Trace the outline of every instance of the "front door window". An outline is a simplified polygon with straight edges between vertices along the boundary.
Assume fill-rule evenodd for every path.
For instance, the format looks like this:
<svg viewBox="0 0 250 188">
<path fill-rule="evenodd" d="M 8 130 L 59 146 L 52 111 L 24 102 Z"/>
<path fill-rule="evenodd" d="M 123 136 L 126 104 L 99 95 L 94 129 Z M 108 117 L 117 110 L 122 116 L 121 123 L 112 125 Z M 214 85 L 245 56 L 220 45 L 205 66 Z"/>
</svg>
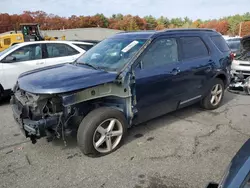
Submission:
<svg viewBox="0 0 250 188">
<path fill-rule="evenodd" d="M 6 57 L 7 61 L 11 57 L 12 60 L 7 62 L 12 63 L 24 61 L 28 61 L 42 59 L 42 52 L 41 45 L 39 44 L 32 44 L 34 45 L 30 45 L 19 48 Z"/>
</svg>

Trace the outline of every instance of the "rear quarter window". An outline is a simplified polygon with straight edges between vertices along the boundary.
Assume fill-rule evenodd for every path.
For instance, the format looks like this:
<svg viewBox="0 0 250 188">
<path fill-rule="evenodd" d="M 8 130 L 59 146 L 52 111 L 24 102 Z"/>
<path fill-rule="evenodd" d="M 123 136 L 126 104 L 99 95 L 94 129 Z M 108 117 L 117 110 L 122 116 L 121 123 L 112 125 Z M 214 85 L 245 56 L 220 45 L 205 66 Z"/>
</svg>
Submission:
<svg viewBox="0 0 250 188">
<path fill-rule="evenodd" d="M 221 52 L 226 52 L 230 51 L 230 49 L 224 38 L 222 36 L 218 35 L 219 36 L 211 36 L 211 39 L 212 41 L 217 47 Z"/>
</svg>

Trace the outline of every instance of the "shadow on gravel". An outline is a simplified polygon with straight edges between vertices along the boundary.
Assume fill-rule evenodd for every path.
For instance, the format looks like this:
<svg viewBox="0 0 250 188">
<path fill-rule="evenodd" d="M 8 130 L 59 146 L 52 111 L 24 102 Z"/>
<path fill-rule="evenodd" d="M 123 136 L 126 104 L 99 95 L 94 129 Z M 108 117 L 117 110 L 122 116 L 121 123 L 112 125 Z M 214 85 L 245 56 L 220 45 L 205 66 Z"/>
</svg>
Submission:
<svg viewBox="0 0 250 188">
<path fill-rule="evenodd" d="M 61 139 L 56 139 L 52 141 L 52 145 L 55 145 L 52 147 L 56 146 L 54 147 L 58 146 L 62 148 L 62 150 L 67 149 L 71 149 L 77 147 L 77 142 L 76 135 L 68 137 L 65 138 L 65 142 Z"/>
<path fill-rule="evenodd" d="M 125 140 L 125 144 L 127 144 L 132 141 L 144 136 L 146 133 L 160 128 L 165 127 L 176 121 L 177 121 L 191 117 L 200 113 L 208 113 L 214 116 L 220 115 L 222 110 L 219 110 L 224 106 L 231 102 L 237 95 L 227 92 L 225 92 L 225 95 L 221 107 L 215 110 L 209 111 L 202 109 L 199 104 L 195 104 L 178 110 L 162 116 L 156 118 L 140 124 L 132 126 L 128 131 L 128 136 Z M 148 139 L 147 137 L 147 141 L 150 141 L 154 139 L 154 138 L 149 137 Z"/>
</svg>

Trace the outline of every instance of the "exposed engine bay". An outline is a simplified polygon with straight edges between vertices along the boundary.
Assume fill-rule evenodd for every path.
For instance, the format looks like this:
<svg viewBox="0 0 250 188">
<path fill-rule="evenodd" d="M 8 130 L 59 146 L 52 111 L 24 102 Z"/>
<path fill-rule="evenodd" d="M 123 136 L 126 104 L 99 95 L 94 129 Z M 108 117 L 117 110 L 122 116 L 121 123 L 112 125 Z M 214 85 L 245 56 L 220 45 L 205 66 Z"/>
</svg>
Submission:
<svg viewBox="0 0 250 188">
<path fill-rule="evenodd" d="M 233 63 L 232 68 L 236 70 L 233 70 L 231 82 L 228 89 L 229 91 L 237 94 L 250 95 L 250 77 L 248 73 L 249 68 L 250 64 L 249 65 L 250 59 L 250 36 L 246 36 L 241 39 L 240 54 L 239 56 L 235 58 L 235 66 Z"/>
<path fill-rule="evenodd" d="M 16 121 L 22 120 L 21 124 L 25 127 L 25 133 L 26 137 L 30 137 L 32 143 L 36 143 L 36 139 L 42 137 L 46 136 L 48 141 L 54 140 L 54 137 L 58 137 L 62 136 L 61 132 L 63 128 L 62 116 L 63 112 L 63 108 L 60 96 L 52 95 L 42 95 L 32 94 L 16 88 L 15 94 L 12 98 L 11 103 L 15 105 L 15 117 Z"/>
</svg>

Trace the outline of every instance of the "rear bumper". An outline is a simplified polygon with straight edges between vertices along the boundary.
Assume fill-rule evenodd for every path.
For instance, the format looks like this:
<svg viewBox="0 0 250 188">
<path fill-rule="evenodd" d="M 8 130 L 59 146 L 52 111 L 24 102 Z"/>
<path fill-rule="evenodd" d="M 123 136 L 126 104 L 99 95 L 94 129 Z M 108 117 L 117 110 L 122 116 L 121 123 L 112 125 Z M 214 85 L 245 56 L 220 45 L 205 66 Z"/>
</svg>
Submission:
<svg viewBox="0 0 250 188">
<path fill-rule="evenodd" d="M 47 136 L 47 130 L 57 125 L 59 121 L 59 116 L 52 116 L 45 119 L 37 120 L 38 121 L 28 119 L 22 117 L 22 108 L 16 104 L 12 104 L 12 106 L 13 116 L 17 124 L 23 133 L 26 137 L 32 137 L 39 138 Z"/>
</svg>

